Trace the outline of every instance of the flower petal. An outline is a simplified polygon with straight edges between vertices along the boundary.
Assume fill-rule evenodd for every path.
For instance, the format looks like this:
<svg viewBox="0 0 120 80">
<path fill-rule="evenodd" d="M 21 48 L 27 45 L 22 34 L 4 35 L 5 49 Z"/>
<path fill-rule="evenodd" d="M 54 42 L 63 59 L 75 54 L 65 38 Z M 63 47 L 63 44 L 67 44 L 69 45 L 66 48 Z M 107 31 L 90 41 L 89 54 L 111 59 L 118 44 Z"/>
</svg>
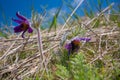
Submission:
<svg viewBox="0 0 120 80">
<path fill-rule="evenodd" d="M 65 48 L 68 50 L 70 50 L 72 47 L 71 43 L 67 43 L 66 45 L 65 43 Z"/>
<path fill-rule="evenodd" d="M 14 19 L 13 17 L 12 19 L 13 21 L 20 24 L 22 23 L 22 21 Z"/>
<path fill-rule="evenodd" d="M 87 42 L 91 40 L 91 38 L 79 38 L 80 41 L 86 41 Z"/>
<path fill-rule="evenodd" d="M 21 27 L 21 25 L 14 27 L 14 31 L 15 33 L 22 32 L 23 31 Z"/>
<path fill-rule="evenodd" d="M 30 33 L 34 32 L 33 31 L 33 30 L 30 26 L 28 29 L 29 34 Z"/>
<path fill-rule="evenodd" d="M 16 14 L 16 16 L 22 20 L 25 20 L 23 21 L 27 20 L 24 16 L 20 15 L 18 11 Z"/>
</svg>

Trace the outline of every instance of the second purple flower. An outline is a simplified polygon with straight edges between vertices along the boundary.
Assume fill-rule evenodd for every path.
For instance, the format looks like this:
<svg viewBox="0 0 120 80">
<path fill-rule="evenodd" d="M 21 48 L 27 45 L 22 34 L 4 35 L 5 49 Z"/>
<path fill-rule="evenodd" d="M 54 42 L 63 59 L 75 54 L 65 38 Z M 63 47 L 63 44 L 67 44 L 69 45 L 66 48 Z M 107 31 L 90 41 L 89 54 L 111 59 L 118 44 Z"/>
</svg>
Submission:
<svg viewBox="0 0 120 80">
<path fill-rule="evenodd" d="M 70 42 L 65 44 L 65 50 L 66 48 L 68 52 L 68 56 L 69 55 L 74 52 L 78 51 L 78 50 L 80 46 L 80 41 L 84 41 L 87 42 L 91 40 L 91 38 L 82 38 L 76 37 L 74 38 L 70 41 Z"/>
</svg>

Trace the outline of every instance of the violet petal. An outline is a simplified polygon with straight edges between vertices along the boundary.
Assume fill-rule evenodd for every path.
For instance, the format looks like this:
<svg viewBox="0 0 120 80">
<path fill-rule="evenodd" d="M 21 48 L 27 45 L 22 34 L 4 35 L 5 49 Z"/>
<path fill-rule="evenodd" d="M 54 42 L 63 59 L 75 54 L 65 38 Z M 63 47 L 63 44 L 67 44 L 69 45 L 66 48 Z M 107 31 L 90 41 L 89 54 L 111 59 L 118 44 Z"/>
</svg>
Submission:
<svg viewBox="0 0 120 80">
<path fill-rule="evenodd" d="M 91 40 L 91 38 L 79 38 L 80 41 L 86 41 L 87 42 Z"/>
<path fill-rule="evenodd" d="M 71 43 L 67 44 L 66 43 L 65 48 L 68 50 L 70 50 L 72 47 Z"/>
<path fill-rule="evenodd" d="M 12 19 L 13 21 L 20 24 L 22 23 L 22 21 L 14 19 L 13 17 Z"/>
<path fill-rule="evenodd" d="M 30 26 L 28 29 L 29 34 L 30 33 L 34 32 L 33 31 L 33 30 Z"/>
<path fill-rule="evenodd" d="M 21 25 L 17 25 L 19 26 L 14 27 L 14 32 L 16 33 L 24 31 L 21 29 Z"/>
<path fill-rule="evenodd" d="M 20 15 L 18 11 L 16 14 L 16 16 L 22 20 L 25 20 L 23 21 L 27 20 L 24 16 Z"/>
</svg>

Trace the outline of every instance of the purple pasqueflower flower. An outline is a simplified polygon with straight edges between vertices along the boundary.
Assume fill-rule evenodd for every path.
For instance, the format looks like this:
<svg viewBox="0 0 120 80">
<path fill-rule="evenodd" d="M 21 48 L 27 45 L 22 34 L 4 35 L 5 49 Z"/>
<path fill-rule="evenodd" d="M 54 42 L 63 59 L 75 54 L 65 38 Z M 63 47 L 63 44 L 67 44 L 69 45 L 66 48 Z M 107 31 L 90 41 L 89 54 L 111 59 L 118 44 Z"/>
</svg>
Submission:
<svg viewBox="0 0 120 80">
<path fill-rule="evenodd" d="M 17 12 L 16 15 L 19 19 L 19 20 L 12 18 L 13 21 L 19 24 L 19 25 L 14 27 L 14 31 L 15 33 L 24 32 L 22 34 L 22 38 L 24 38 L 24 34 L 27 30 L 29 32 L 27 33 L 32 33 L 33 31 L 33 30 L 30 26 L 30 24 L 28 20 L 26 20 L 28 19 L 23 16 L 18 13 L 20 12 Z"/>
<path fill-rule="evenodd" d="M 82 38 L 76 37 L 74 38 L 70 41 L 70 42 L 65 44 L 65 50 L 66 48 L 68 52 L 68 56 L 69 55 L 74 52 L 78 51 L 78 50 L 80 46 L 80 41 L 84 41 L 87 42 L 91 40 L 91 38 Z"/>
</svg>

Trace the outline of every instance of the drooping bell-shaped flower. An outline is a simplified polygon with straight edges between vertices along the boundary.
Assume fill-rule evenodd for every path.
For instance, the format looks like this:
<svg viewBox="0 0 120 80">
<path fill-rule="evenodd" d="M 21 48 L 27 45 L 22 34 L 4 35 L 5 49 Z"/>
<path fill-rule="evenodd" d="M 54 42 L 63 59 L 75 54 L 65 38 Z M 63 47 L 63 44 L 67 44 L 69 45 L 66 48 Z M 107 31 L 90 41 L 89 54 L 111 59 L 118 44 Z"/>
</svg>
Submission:
<svg viewBox="0 0 120 80">
<path fill-rule="evenodd" d="M 14 27 L 14 31 L 15 33 L 24 32 L 22 34 L 22 38 L 24 38 L 24 34 L 27 30 L 29 32 L 27 33 L 32 33 L 33 31 L 33 30 L 30 26 L 30 24 L 28 20 L 26 20 L 28 19 L 23 16 L 18 13 L 20 12 L 17 12 L 16 15 L 19 19 L 19 20 L 12 18 L 13 21 L 19 24 L 19 25 Z"/>
<path fill-rule="evenodd" d="M 77 52 L 80 47 L 80 42 L 83 41 L 87 42 L 91 40 L 91 38 L 84 38 L 76 37 L 74 38 L 69 42 L 65 44 L 65 50 L 66 48 L 68 52 L 68 56 L 69 55 L 74 52 Z"/>
</svg>

